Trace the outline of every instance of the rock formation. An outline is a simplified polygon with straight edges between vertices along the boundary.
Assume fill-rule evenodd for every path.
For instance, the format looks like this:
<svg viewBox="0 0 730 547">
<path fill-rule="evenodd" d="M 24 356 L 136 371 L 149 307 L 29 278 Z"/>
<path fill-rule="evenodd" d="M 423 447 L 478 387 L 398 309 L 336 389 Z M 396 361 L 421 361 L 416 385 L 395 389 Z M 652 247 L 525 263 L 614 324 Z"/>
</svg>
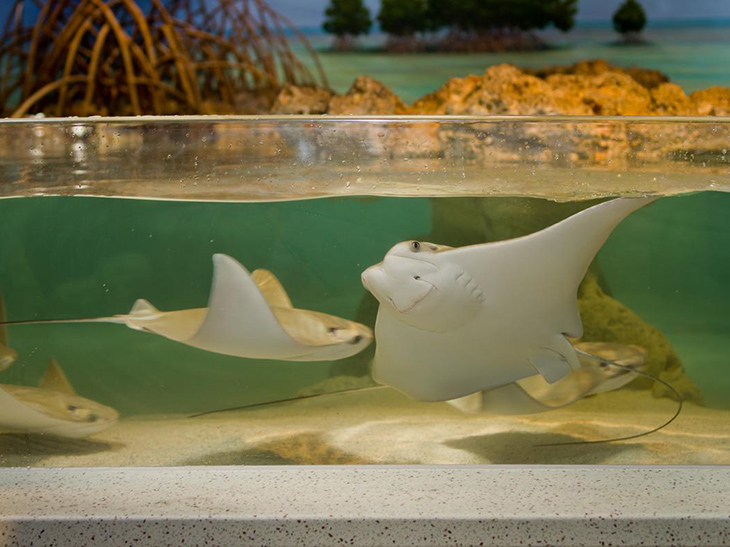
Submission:
<svg viewBox="0 0 730 547">
<path fill-rule="evenodd" d="M 618 67 L 601 60 L 590 60 L 567 66 L 558 66 L 535 70 L 522 69 L 506 64 L 489 67 L 483 74 L 451 78 L 439 89 L 407 105 L 383 84 L 367 76 L 359 76 L 345 94 L 335 94 L 327 91 L 289 86 L 282 90 L 273 107 L 273 113 L 297 113 L 303 106 L 295 106 L 299 99 L 303 105 L 317 104 L 316 110 L 309 107 L 310 113 L 343 114 L 390 114 L 497 115 L 501 114 L 526 115 L 644 115 L 722 116 L 730 114 L 730 88 L 717 86 L 687 94 L 664 74 L 656 70 Z"/>
</svg>

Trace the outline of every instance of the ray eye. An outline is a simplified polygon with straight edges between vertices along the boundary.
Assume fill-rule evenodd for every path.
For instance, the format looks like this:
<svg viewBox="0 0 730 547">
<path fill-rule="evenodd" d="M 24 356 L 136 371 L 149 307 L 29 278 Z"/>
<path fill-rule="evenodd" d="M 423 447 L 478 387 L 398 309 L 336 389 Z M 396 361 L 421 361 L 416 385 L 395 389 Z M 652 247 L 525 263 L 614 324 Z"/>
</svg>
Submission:
<svg viewBox="0 0 730 547">
<path fill-rule="evenodd" d="M 411 244 L 411 248 L 414 252 L 418 252 L 420 250 L 421 246 L 420 242 L 416 241 L 413 241 Z"/>
<path fill-rule="evenodd" d="M 93 414 L 91 414 L 88 416 L 88 420 L 89 422 L 93 422 L 97 421 L 98 418 L 97 415 Z"/>
<path fill-rule="evenodd" d="M 79 409 L 77 408 L 79 407 L 72 405 L 68 405 L 68 407 L 67 407 L 69 411 L 74 412 Z"/>
<path fill-rule="evenodd" d="M 416 280 L 420 280 L 421 278 L 421 277 L 417 275 L 418 276 L 414 276 L 413 279 Z"/>
<path fill-rule="evenodd" d="M 356 344 L 360 342 L 362 340 L 362 336 L 361 335 L 357 335 L 353 337 L 350 342 L 352 344 Z"/>
</svg>

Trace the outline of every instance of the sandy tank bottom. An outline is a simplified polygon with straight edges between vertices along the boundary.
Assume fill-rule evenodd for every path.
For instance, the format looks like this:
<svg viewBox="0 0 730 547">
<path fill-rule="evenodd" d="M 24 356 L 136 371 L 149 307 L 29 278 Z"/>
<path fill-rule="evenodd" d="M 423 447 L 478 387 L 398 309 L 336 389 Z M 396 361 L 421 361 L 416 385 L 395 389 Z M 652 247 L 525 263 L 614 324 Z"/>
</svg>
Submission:
<svg viewBox="0 0 730 547">
<path fill-rule="evenodd" d="M 133 417 L 122 419 L 115 427 L 86 440 L 72 440 L 7 433 L 0 434 L 0 466 L 30 466 L 39 467 L 315 464 L 612 464 L 687 465 L 730 464 L 730 410 L 706 408 L 687 403 L 680 417 L 666 429 L 639 439 L 613 443 L 563 446 L 537 446 L 547 444 L 620 437 L 652 429 L 670 417 L 677 407 L 671 399 L 655 399 L 649 392 L 627 389 L 591 397 L 563 409 L 536 415 L 513 417 L 465 415 L 443 403 L 416 403 L 391 389 L 333 395 L 253 409 L 220 413 L 196 418 L 180 415 Z"/>
</svg>

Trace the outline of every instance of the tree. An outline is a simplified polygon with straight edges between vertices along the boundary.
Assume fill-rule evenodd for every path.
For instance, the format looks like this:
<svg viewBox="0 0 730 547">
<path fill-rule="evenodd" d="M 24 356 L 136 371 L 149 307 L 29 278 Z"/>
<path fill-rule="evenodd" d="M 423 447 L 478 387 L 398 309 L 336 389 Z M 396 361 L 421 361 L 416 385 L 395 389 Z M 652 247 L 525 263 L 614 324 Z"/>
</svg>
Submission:
<svg viewBox="0 0 730 547">
<path fill-rule="evenodd" d="M 526 31 L 544 28 L 551 25 L 564 32 L 573 28 L 578 0 L 428 0 L 428 13 L 435 29 L 447 27 L 468 32 L 480 32 L 504 29 L 515 29 Z"/>
<path fill-rule="evenodd" d="M 554 27 L 562 32 L 566 32 L 572 29 L 575 23 L 575 16 L 578 10 L 577 6 L 578 0 L 560 0 L 552 2 L 550 8 L 551 15 L 551 21 Z"/>
<path fill-rule="evenodd" d="M 424 48 L 423 41 L 417 38 L 416 34 L 425 32 L 429 27 L 428 0 L 381 0 L 381 8 L 378 14 L 378 19 L 381 29 L 389 34 L 386 46 L 388 50 L 398 52 L 416 51 Z"/>
<path fill-rule="evenodd" d="M 382 30 L 389 34 L 397 36 L 411 36 L 419 32 L 424 32 L 428 26 L 428 0 L 382 0 L 380 10 L 377 17 Z"/>
<path fill-rule="evenodd" d="M 645 27 L 647 20 L 645 12 L 640 3 L 636 0 L 625 0 L 619 7 L 613 16 L 613 25 L 615 30 L 623 35 L 626 40 L 635 40 L 637 35 Z"/>
<path fill-rule="evenodd" d="M 325 11 L 325 20 L 323 24 L 323 28 L 326 32 L 336 36 L 335 45 L 335 49 L 349 49 L 353 46 L 354 38 L 362 34 L 367 34 L 370 30 L 372 23 L 369 11 L 362 0 L 331 0 Z"/>
<path fill-rule="evenodd" d="M 445 28 L 455 28 L 459 27 L 459 21 L 461 13 L 464 9 L 460 9 L 467 0 L 427 0 L 427 14 L 429 25 L 429 30 L 439 30 Z"/>
</svg>

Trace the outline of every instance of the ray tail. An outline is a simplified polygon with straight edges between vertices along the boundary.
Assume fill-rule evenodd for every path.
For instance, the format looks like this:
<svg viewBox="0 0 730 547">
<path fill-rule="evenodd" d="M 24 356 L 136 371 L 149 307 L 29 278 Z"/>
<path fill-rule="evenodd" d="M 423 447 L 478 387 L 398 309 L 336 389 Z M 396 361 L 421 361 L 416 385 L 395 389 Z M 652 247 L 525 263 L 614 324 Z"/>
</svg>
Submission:
<svg viewBox="0 0 730 547">
<path fill-rule="evenodd" d="M 65 319 L 38 319 L 30 320 L 8 321 L 0 322 L 0 326 L 17 326 L 26 325 L 49 324 L 78 323 L 102 323 L 125 324 L 125 317 L 113 316 L 111 317 L 77 318 Z"/>
<path fill-rule="evenodd" d="M 681 413 L 683 406 L 683 399 L 680 393 L 669 383 L 653 375 L 637 369 L 628 365 L 623 365 L 613 361 L 586 353 L 576 348 L 576 353 L 601 361 L 603 364 L 623 369 L 650 379 L 661 384 L 670 390 L 676 398 L 678 405 L 676 410 L 673 416 L 662 424 L 648 431 L 637 434 L 617 438 L 591 441 L 582 441 L 555 443 L 537 444 L 536 447 L 547 447 L 592 444 L 599 444 L 631 440 L 649 435 L 659 431 L 665 428 L 675 421 Z"/>
<path fill-rule="evenodd" d="M 389 386 L 377 385 L 373 385 L 357 388 L 353 388 L 341 390 L 294 397 L 239 406 L 203 412 L 190 415 L 189 418 L 195 418 L 214 414 L 240 410 L 244 410 L 262 407 L 284 403 L 310 399 L 320 398 L 334 395 L 385 389 Z"/>
</svg>

